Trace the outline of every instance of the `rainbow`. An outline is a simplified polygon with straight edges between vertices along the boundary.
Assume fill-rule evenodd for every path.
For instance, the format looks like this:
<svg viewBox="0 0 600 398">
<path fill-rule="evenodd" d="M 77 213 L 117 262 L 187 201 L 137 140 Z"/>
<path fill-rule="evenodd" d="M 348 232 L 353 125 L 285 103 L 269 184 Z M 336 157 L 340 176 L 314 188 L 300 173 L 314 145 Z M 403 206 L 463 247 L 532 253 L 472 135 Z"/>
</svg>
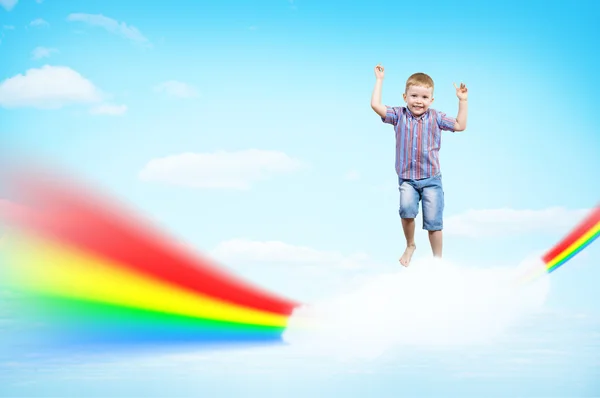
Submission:
<svg viewBox="0 0 600 398">
<path fill-rule="evenodd" d="M 5 173 L 2 181 L 14 198 L 0 205 L 0 219 L 10 227 L 10 236 L 5 240 L 2 251 L 8 274 L 8 285 L 23 295 L 21 312 L 45 327 L 38 334 L 54 344 L 83 345 L 95 344 L 188 343 L 204 344 L 279 343 L 289 317 L 298 303 L 257 288 L 226 272 L 216 263 L 195 253 L 162 234 L 146 223 L 129 215 L 121 206 L 99 199 L 99 195 L 66 178 L 23 169 L 15 169 Z"/>
<path fill-rule="evenodd" d="M 557 244 L 546 253 L 545 253 L 542 259 L 547 266 L 547 272 L 553 272 L 593 242 L 600 234 L 600 204 L 590 212 L 590 214 L 583 220 L 566 236 Z"/>
<path fill-rule="evenodd" d="M 592 243 L 600 234 L 600 203 L 565 236 L 556 244 L 541 256 L 541 260 L 544 266 L 529 270 L 519 278 L 521 283 L 529 282 L 545 274 L 554 272 L 555 271 Z"/>
<path fill-rule="evenodd" d="M 163 344 L 227 345 L 242 344 L 280 344 L 290 316 L 299 303 L 258 288 L 226 272 L 222 266 L 182 245 L 154 228 L 146 222 L 132 216 L 122 206 L 112 203 L 74 181 L 36 169 L 4 167 L 0 171 L 0 185 L 11 201 L 0 201 L 0 219 L 5 226 L 9 226 L 9 237 L 3 239 L 0 251 L 3 269 L 7 274 L 0 282 L 20 293 L 20 314 L 38 328 L 34 334 L 55 347 L 74 346 L 78 348 L 116 346 L 127 347 Z M 530 281 L 539 275 L 553 272 L 590 244 L 600 233 L 600 206 L 598 206 L 567 235 L 542 256 L 544 267 L 529 272 L 521 281 Z"/>
</svg>

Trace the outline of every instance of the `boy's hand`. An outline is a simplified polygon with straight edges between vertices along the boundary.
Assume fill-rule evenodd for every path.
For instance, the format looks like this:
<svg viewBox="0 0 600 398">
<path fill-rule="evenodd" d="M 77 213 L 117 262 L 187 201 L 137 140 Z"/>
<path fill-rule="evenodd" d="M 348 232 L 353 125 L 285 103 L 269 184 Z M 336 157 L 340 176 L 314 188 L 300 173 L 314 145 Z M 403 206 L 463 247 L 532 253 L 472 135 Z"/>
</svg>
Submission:
<svg viewBox="0 0 600 398">
<path fill-rule="evenodd" d="M 459 100 L 467 100 L 468 90 L 463 82 L 458 88 L 454 82 L 454 86 L 456 90 L 456 94 Z"/>
<path fill-rule="evenodd" d="M 377 79 L 383 80 L 384 78 L 384 67 L 379 64 L 375 67 L 375 75 Z"/>
</svg>

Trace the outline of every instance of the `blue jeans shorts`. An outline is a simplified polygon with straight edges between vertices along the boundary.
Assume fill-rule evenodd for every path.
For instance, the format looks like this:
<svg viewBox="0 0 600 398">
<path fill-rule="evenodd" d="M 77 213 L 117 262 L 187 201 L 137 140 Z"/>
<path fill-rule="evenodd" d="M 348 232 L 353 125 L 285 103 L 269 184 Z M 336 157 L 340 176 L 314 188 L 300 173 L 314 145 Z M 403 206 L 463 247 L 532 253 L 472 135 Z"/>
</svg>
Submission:
<svg viewBox="0 0 600 398">
<path fill-rule="evenodd" d="M 428 178 L 416 180 L 406 179 L 399 178 L 399 185 L 400 199 L 399 214 L 401 218 L 416 218 L 419 208 L 419 202 L 422 201 L 423 221 L 423 229 L 430 231 L 442 230 L 443 226 L 444 192 L 443 193 L 441 173 Z"/>
</svg>

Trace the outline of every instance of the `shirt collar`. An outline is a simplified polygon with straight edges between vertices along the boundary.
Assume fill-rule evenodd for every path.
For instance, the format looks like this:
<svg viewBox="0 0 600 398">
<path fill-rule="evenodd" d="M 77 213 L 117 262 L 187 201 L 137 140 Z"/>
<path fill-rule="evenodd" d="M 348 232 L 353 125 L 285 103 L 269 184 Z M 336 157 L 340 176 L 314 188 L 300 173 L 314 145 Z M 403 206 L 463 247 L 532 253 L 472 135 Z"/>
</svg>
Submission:
<svg viewBox="0 0 600 398">
<path fill-rule="evenodd" d="M 409 108 L 407 107 L 405 107 L 407 112 L 410 116 L 412 118 L 416 120 L 421 120 L 428 116 L 430 114 L 431 110 L 431 108 L 428 108 L 428 110 L 420 116 L 417 117 L 413 115 Z"/>
</svg>

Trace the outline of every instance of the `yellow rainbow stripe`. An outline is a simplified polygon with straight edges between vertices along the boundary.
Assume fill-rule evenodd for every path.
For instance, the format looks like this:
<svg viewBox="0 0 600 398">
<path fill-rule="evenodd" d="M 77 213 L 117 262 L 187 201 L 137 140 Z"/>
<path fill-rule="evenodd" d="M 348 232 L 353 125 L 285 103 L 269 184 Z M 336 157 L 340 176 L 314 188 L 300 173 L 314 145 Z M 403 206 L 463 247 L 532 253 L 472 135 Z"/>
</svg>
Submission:
<svg viewBox="0 0 600 398">
<path fill-rule="evenodd" d="M 234 305 L 193 292 L 186 291 L 164 283 L 127 271 L 116 263 L 108 259 L 102 259 L 71 248 L 62 247 L 47 241 L 42 241 L 29 238 L 10 245 L 10 259 L 20 266 L 12 268 L 14 281 L 22 288 L 56 296 L 114 304 L 126 307 L 151 310 L 194 317 L 266 326 L 285 327 L 287 323 L 287 317 L 275 314 Z"/>
</svg>

